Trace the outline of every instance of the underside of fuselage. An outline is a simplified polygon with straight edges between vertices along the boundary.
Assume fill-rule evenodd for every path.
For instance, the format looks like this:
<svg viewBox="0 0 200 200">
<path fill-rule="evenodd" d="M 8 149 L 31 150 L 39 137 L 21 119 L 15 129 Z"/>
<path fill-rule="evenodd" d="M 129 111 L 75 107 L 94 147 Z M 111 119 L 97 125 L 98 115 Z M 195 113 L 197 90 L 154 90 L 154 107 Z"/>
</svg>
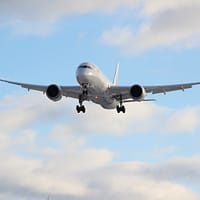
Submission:
<svg viewBox="0 0 200 200">
<path fill-rule="evenodd" d="M 91 101 L 102 106 L 104 109 L 115 109 L 116 107 L 119 103 L 119 102 L 114 99 L 113 99 L 109 97 L 101 96 L 100 95 L 95 97 L 90 98 Z"/>
</svg>

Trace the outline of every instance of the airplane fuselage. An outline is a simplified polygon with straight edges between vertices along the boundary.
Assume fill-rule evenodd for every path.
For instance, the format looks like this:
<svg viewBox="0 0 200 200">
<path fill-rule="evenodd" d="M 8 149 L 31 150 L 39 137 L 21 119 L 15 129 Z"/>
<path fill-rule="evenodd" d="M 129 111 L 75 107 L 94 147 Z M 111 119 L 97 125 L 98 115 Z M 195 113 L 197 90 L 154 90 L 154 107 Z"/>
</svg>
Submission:
<svg viewBox="0 0 200 200">
<path fill-rule="evenodd" d="M 115 109 L 119 102 L 114 99 L 109 95 L 108 90 L 111 85 L 112 87 L 112 82 L 102 73 L 98 67 L 93 64 L 89 63 L 82 63 L 78 68 L 76 72 L 76 77 L 79 84 L 83 87 L 83 86 L 87 86 L 88 90 L 88 95 L 90 96 L 90 100 L 95 103 L 101 105 L 103 108 L 108 109 Z"/>
</svg>

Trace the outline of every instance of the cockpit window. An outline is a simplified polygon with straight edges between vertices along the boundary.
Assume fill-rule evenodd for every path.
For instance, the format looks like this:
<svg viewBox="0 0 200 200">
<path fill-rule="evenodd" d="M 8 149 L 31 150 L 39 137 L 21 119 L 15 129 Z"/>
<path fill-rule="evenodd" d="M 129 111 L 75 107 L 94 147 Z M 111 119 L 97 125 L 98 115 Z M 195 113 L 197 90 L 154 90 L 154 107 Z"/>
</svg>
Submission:
<svg viewBox="0 0 200 200">
<path fill-rule="evenodd" d="M 79 67 L 79 68 L 92 69 L 93 69 L 91 66 L 87 65 L 82 65 L 80 66 Z"/>
</svg>

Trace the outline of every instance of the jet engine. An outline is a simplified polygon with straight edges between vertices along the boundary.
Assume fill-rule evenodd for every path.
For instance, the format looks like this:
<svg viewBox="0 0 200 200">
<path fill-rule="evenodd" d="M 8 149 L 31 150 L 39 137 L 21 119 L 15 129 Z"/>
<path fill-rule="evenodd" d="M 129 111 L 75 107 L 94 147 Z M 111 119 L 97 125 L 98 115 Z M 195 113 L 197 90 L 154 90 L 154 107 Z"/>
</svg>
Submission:
<svg viewBox="0 0 200 200">
<path fill-rule="evenodd" d="M 49 86 L 48 87 L 46 91 L 46 94 L 49 99 L 56 102 L 57 101 L 61 100 L 62 96 L 62 89 L 58 86 L 54 84 Z"/>
<path fill-rule="evenodd" d="M 141 101 L 144 100 L 144 99 L 146 95 L 146 93 L 144 87 L 141 86 L 136 84 L 137 85 L 133 85 L 130 90 L 130 93 L 133 99 L 133 100 L 137 101 Z"/>
</svg>

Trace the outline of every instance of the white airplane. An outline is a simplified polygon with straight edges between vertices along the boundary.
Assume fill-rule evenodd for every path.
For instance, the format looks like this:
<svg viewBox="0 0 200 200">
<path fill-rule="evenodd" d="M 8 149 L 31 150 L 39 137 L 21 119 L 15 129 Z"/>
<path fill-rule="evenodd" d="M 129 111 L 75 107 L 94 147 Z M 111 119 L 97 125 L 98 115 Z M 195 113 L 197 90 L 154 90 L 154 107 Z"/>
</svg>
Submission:
<svg viewBox="0 0 200 200">
<path fill-rule="evenodd" d="M 0 81 L 20 86 L 29 90 L 36 90 L 45 93 L 48 98 L 53 101 L 59 101 L 63 96 L 68 97 L 75 98 L 79 100 L 79 105 L 77 105 L 76 109 L 78 113 L 82 112 L 85 113 L 86 111 L 85 107 L 83 104 L 84 101 L 91 101 L 102 106 L 103 108 L 108 109 L 116 109 L 118 113 L 122 112 L 125 113 L 125 108 L 124 103 L 131 102 L 154 101 L 154 99 L 145 99 L 147 93 L 157 94 L 158 93 L 164 93 L 172 91 L 180 90 L 184 91 L 186 89 L 192 88 L 193 85 L 199 85 L 200 82 L 189 83 L 183 84 L 167 85 L 151 86 L 142 86 L 138 84 L 135 84 L 131 86 L 118 86 L 117 84 L 119 69 L 119 65 L 117 65 L 115 75 L 112 83 L 100 70 L 96 65 L 86 62 L 79 65 L 76 72 L 76 76 L 79 86 L 60 86 L 55 84 L 47 85 L 36 85 L 16 82 L 5 80 L 0 79 Z"/>
</svg>

